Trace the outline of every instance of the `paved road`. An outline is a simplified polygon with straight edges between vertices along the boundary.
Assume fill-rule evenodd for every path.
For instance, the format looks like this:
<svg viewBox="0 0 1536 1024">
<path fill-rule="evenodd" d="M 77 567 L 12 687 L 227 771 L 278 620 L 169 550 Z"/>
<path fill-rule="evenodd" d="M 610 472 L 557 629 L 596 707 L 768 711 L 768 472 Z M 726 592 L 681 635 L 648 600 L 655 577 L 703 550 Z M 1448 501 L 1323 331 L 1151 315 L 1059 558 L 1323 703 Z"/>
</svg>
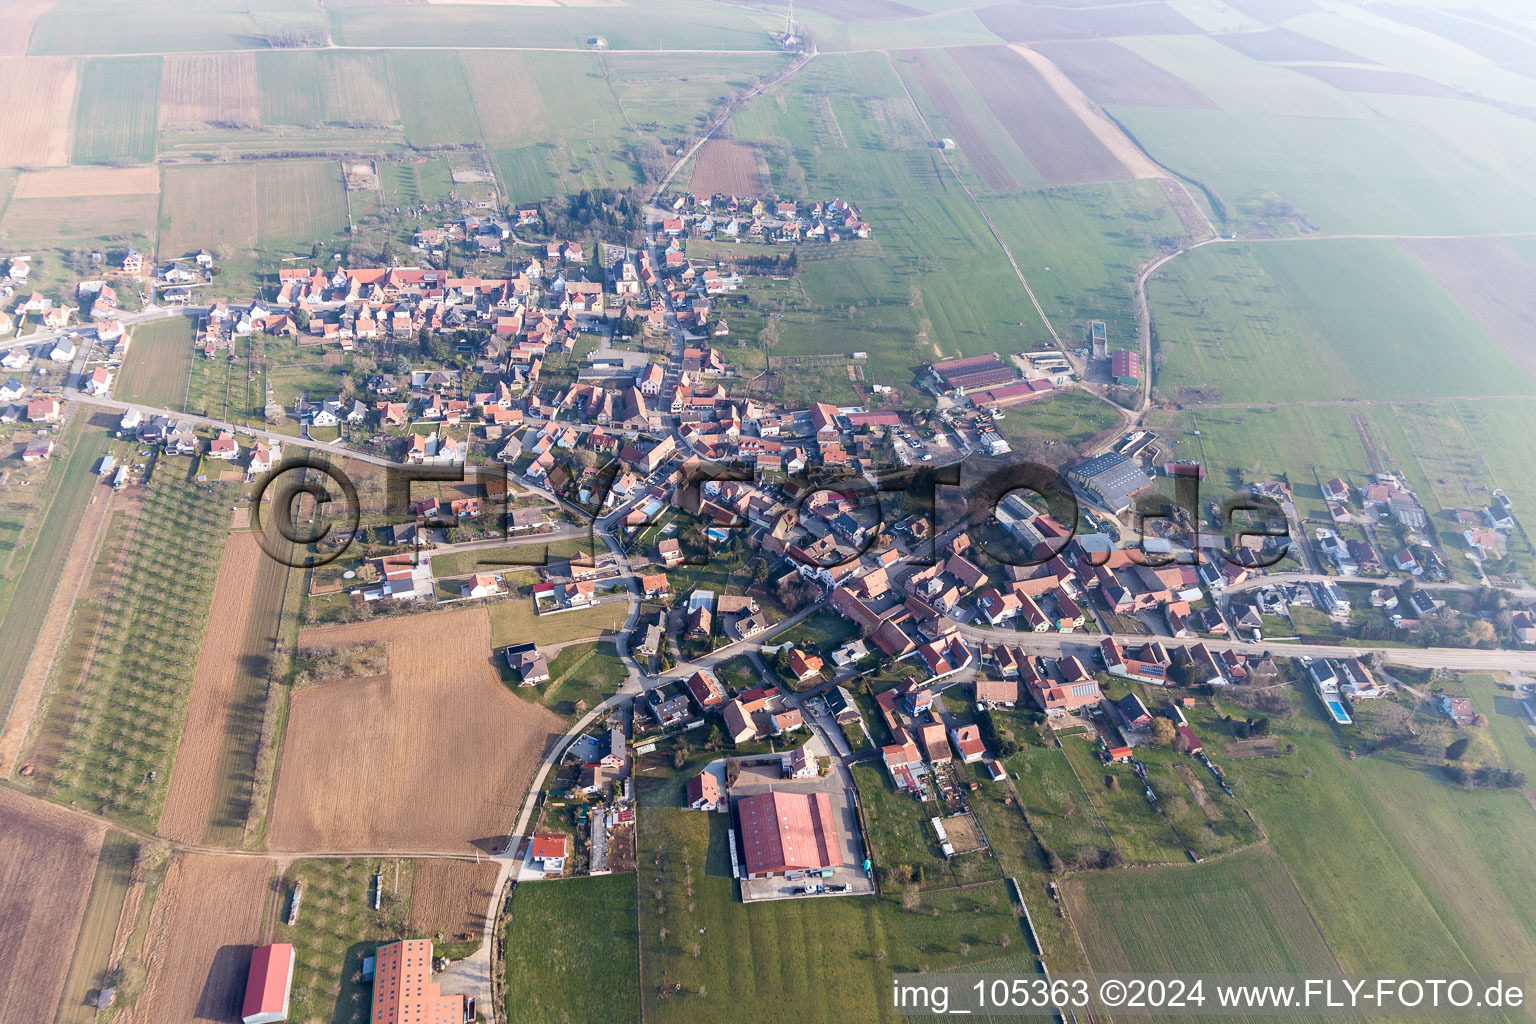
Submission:
<svg viewBox="0 0 1536 1024">
<path fill-rule="evenodd" d="M 1122 644 L 1135 647 L 1154 638 L 1168 648 L 1202 643 L 1212 651 L 1231 650 L 1247 654 L 1263 651 L 1275 656 L 1292 657 L 1358 657 L 1379 651 L 1389 663 L 1422 668 L 1442 668 L 1461 671 L 1536 671 L 1536 650 L 1485 650 L 1450 648 L 1405 648 L 1358 646 L 1338 646 L 1277 642 L 1255 644 L 1236 641 L 1123 634 L 1112 634 Z M 1096 634 L 1029 633 L 964 624 L 958 630 L 966 639 L 1017 646 L 1029 653 L 1057 657 L 1067 654 L 1082 656 L 1092 654 L 1104 636 Z"/>
</svg>

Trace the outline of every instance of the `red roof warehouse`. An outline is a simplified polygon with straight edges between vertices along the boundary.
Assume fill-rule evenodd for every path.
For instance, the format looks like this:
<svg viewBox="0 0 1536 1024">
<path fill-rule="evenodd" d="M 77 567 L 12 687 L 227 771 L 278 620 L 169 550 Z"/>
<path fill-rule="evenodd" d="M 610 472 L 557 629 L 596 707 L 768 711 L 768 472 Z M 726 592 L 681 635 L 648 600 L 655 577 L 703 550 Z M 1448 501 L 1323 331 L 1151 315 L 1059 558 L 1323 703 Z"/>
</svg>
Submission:
<svg viewBox="0 0 1536 1024">
<path fill-rule="evenodd" d="M 292 943 L 276 943 L 257 948 L 253 952 L 242 1010 L 242 1024 L 268 1024 L 285 1020 L 288 1016 L 295 952 Z"/>
<path fill-rule="evenodd" d="M 770 876 L 794 870 L 819 870 L 843 865 L 830 796 L 825 793 L 784 793 L 772 792 L 743 797 L 735 801 L 747 876 L 753 878 Z"/>
</svg>

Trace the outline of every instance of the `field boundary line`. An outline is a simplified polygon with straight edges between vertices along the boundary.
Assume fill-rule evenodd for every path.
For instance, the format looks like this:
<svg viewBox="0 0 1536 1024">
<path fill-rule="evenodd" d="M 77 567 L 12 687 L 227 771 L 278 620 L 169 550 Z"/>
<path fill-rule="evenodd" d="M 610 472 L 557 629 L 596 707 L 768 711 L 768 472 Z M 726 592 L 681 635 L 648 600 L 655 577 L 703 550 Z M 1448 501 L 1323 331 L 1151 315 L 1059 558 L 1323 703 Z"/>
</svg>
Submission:
<svg viewBox="0 0 1536 1024">
<path fill-rule="evenodd" d="M 103 529 L 110 517 L 113 492 L 109 491 L 83 562 L 82 570 L 68 599 L 68 615 L 46 658 L 50 676 L 60 648 L 74 618 L 76 605 L 96 559 Z M 9 778 L 26 746 L 27 738 L 33 734 L 35 715 L 47 690 L 47 678 L 39 690 L 20 735 L 14 755 L 0 749 L 0 778 Z M 4 725 L 9 727 L 17 711 L 22 694 L 20 683 L 4 719 Z M 82 675 L 89 669 L 100 635 L 99 629 L 93 636 L 89 652 L 82 668 Z M 34 648 L 21 676 L 23 682 L 35 659 L 42 655 L 41 648 Z M 43 621 L 44 627 L 53 608 L 51 603 Z M 56 590 L 54 600 L 62 596 Z M 99 481 L 91 486 L 99 486 Z"/>
</svg>

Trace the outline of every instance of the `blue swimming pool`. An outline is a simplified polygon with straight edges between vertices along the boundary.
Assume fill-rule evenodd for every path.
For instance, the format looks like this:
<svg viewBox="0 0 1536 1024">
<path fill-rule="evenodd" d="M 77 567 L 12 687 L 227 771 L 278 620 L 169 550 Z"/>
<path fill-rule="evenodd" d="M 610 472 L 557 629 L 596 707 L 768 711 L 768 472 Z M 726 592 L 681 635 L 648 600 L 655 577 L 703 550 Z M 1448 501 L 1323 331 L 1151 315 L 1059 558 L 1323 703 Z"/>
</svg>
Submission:
<svg viewBox="0 0 1536 1024">
<path fill-rule="evenodd" d="M 1352 720 L 1341 702 L 1331 700 L 1326 702 L 1327 706 L 1338 724 L 1350 724 Z"/>
</svg>

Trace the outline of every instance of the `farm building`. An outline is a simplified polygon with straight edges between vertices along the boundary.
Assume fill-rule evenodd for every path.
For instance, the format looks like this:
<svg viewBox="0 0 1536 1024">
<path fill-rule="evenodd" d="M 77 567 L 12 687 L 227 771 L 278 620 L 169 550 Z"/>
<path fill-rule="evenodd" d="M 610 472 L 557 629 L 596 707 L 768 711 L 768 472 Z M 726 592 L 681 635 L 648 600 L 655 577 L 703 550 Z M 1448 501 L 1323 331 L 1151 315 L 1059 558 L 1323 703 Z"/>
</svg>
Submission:
<svg viewBox="0 0 1536 1024">
<path fill-rule="evenodd" d="M 1135 461 L 1123 455 L 1111 452 L 1095 457 L 1069 471 L 1068 477 L 1101 502 L 1105 508 L 1118 515 L 1131 506 L 1131 496 L 1154 482 Z"/>
<path fill-rule="evenodd" d="M 973 392 L 969 396 L 972 404 L 976 409 L 1004 408 L 1047 395 L 1055 387 L 1050 380 L 1042 379 L 1022 380 Z"/>
<path fill-rule="evenodd" d="M 979 389 L 993 387 L 1016 379 L 1020 375 L 1013 367 L 996 353 L 939 361 L 928 364 L 928 370 L 935 385 L 941 393 L 953 393 L 961 395 Z"/>
<path fill-rule="evenodd" d="M 370 1021 L 375 1024 L 462 1024 L 468 1014 L 464 995 L 443 995 L 439 983 L 431 981 L 433 950 L 432 940 L 418 939 L 391 943 L 378 948 L 376 955 Z"/>
<path fill-rule="evenodd" d="M 1138 386 L 1141 374 L 1139 353 L 1124 350 L 1111 353 L 1111 375 L 1115 383 L 1125 386 Z"/>
<path fill-rule="evenodd" d="M 259 947 L 253 951 L 242 1009 L 242 1024 L 269 1024 L 286 1020 L 288 1015 L 295 958 L 294 946 L 290 943 L 275 943 Z"/>
<path fill-rule="evenodd" d="M 771 792 L 742 797 L 734 802 L 741 841 L 745 874 L 749 878 L 763 878 L 798 870 L 818 870 L 842 865 L 836 822 L 830 797 L 827 793 L 788 793 Z"/>
</svg>

